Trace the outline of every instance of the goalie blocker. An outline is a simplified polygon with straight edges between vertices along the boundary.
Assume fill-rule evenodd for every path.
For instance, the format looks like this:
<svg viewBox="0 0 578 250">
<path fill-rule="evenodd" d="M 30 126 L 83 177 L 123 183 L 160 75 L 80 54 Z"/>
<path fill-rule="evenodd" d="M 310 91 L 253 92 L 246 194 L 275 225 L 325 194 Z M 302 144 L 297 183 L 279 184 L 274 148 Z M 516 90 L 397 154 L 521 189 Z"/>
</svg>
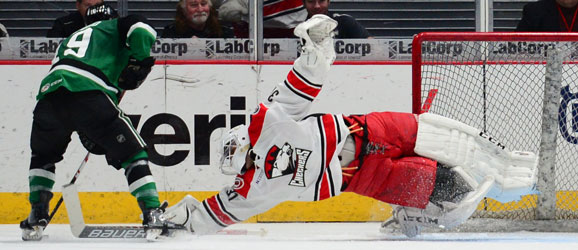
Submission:
<svg viewBox="0 0 578 250">
<path fill-rule="evenodd" d="M 403 206 L 394 206 L 392 218 L 382 224 L 382 232 L 389 232 L 400 230 L 409 237 L 413 237 L 419 234 L 422 227 L 444 228 L 448 229 L 457 226 L 469 218 L 484 197 L 491 198 L 504 203 L 520 199 L 522 195 L 533 193 L 537 178 L 537 157 L 533 152 L 510 151 L 502 144 L 482 131 L 452 119 L 433 114 L 426 113 L 419 116 L 418 134 L 414 151 L 418 154 L 435 160 L 449 169 L 464 186 L 472 190 L 456 201 L 433 201 L 436 194 L 436 189 L 425 209 Z"/>
</svg>

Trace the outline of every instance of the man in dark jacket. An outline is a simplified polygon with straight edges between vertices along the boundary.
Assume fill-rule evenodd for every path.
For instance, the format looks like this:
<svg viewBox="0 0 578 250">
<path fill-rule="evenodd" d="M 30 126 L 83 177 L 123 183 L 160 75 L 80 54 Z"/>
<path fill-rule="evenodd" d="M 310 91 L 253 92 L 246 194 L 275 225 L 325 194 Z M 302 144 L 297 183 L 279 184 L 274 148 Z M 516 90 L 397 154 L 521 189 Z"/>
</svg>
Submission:
<svg viewBox="0 0 578 250">
<path fill-rule="evenodd" d="M 307 19 L 311 18 L 314 15 L 319 14 L 323 14 L 328 16 L 332 18 L 337 21 L 338 25 L 336 29 L 336 34 L 335 38 L 341 39 L 360 38 L 371 38 L 371 36 L 367 30 L 358 22 L 350 15 L 334 13 L 328 11 L 330 0 L 303 0 L 304 5 L 307 10 L 308 14 Z"/>
<path fill-rule="evenodd" d="M 540 0 L 540 1 L 529 3 L 524 6 L 522 18 L 518 24 L 516 31 L 525 32 L 574 32 L 578 31 L 578 25 L 575 25 L 578 12 L 578 0 Z"/>
<path fill-rule="evenodd" d="M 68 37 L 74 32 L 86 25 L 85 18 L 86 10 L 90 7 L 98 4 L 102 4 L 104 0 L 76 0 L 76 5 L 77 11 L 68 15 L 58 18 L 55 21 L 52 28 L 47 32 L 47 37 Z"/>
</svg>

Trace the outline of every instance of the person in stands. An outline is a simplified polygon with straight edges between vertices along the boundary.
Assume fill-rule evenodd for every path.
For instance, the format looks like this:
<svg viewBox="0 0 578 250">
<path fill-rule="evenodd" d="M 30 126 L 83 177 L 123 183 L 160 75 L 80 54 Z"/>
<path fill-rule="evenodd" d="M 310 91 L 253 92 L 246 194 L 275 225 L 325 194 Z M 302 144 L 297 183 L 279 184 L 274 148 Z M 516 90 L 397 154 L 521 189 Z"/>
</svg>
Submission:
<svg viewBox="0 0 578 250">
<path fill-rule="evenodd" d="M 523 15 L 517 26 L 516 31 L 521 32 L 574 32 L 578 31 L 578 27 L 576 18 L 578 13 L 578 0 L 541 0 L 536 2 L 532 2 L 525 5 L 523 9 Z"/>
</svg>

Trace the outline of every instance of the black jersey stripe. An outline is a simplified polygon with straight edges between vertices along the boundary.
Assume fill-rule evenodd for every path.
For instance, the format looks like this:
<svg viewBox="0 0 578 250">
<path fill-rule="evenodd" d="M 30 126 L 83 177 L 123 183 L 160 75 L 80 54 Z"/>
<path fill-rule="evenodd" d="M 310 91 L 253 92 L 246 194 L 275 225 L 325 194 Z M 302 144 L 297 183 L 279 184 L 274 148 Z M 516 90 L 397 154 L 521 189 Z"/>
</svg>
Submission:
<svg viewBox="0 0 578 250">
<path fill-rule="evenodd" d="M 286 79 L 284 82 L 284 83 L 287 87 L 290 90 L 297 95 L 309 101 L 313 101 L 313 98 L 308 95 L 306 95 L 302 93 L 296 89 L 291 86 L 292 85 L 288 83 Z"/>
<path fill-rule="evenodd" d="M 214 222 L 222 227 L 226 227 L 229 225 L 227 225 L 222 222 L 214 215 L 212 211 L 208 205 L 206 200 L 202 202 L 202 203 L 205 209 L 208 213 L 211 218 L 212 218 Z"/>
<path fill-rule="evenodd" d="M 320 197 L 319 196 L 320 189 L 321 183 L 323 179 L 324 170 L 325 162 L 325 141 L 322 139 L 325 137 L 325 133 L 323 130 L 322 120 L 320 115 L 320 117 L 317 117 L 317 122 L 319 131 L 321 136 L 320 135 L 321 141 L 320 139 L 321 147 L 321 163 L 320 172 L 318 178 L 316 182 L 315 187 L 314 201 L 318 201 Z"/>
<path fill-rule="evenodd" d="M 231 217 L 234 220 L 238 222 L 241 222 L 241 220 L 240 220 L 227 210 L 224 205 L 220 197 L 220 195 L 219 193 L 216 197 L 216 199 L 219 204 L 219 205 L 223 211 L 225 213 Z"/>
<path fill-rule="evenodd" d="M 336 127 L 337 143 L 338 144 L 342 141 L 341 134 L 341 130 L 339 120 L 337 115 L 332 115 L 334 116 L 334 120 Z"/>
<path fill-rule="evenodd" d="M 322 88 L 322 85 L 321 84 L 317 84 L 313 83 L 310 81 L 300 73 L 294 68 L 292 69 L 298 77 L 308 84 L 317 88 Z"/>
<path fill-rule="evenodd" d="M 51 69 L 55 68 L 57 66 L 61 65 L 65 65 L 80 69 L 88 72 L 92 74 L 103 81 L 106 85 L 114 88 L 118 90 L 120 90 L 118 88 L 111 83 L 106 75 L 99 69 L 93 66 L 84 63 L 80 61 L 67 58 L 63 58 L 56 63 L 52 65 Z"/>
</svg>

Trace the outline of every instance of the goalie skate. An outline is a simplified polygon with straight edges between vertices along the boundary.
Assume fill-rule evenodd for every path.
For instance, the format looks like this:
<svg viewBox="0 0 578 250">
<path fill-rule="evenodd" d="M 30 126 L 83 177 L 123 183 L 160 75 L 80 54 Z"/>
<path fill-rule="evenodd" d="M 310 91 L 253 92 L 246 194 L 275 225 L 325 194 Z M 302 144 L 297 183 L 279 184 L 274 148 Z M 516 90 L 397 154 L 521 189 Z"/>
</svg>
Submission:
<svg viewBox="0 0 578 250">
<path fill-rule="evenodd" d="M 415 237 L 421 233 L 421 227 L 414 223 L 409 223 L 402 221 L 400 223 L 400 219 L 406 217 L 399 213 L 406 213 L 405 207 L 400 206 L 392 205 L 393 208 L 392 215 L 390 218 L 382 223 L 380 228 L 380 232 L 386 234 L 393 234 L 402 233 L 408 237 L 411 238 Z"/>
<path fill-rule="evenodd" d="M 437 185 L 438 180 L 436 178 L 436 188 L 443 188 L 444 190 L 435 190 L 430 200 L 425 209 L 392 205 L 393 209 L 391 218 L 382 223 L 380 230 L 383 233 L 393 233 L 400 232 L 411 238 L 420 234 L 423 227 L 439 229 L 450 229 L 466 221 L 473 213 L 480 202 L 487 194 L 490 189 L 494 184 L 494 180 L 493 176 L 488 176 L 479 184 L 474 181 L 469 179 L 469 175 L 460 167 L 455 167 L 447 170 L 456 174 L 448 175 L 455 180 L 448 181 L 437 175 L 437 178 L 442 178 L 442 182 L 447 184 L 452 182 L 463 186 L 456 189 L 452 184 L 446 185 Z M 448 190 L 451 194 L 442 194 Z M 468 192 L 462 194 L 462 190 Z"/>
</svg>

